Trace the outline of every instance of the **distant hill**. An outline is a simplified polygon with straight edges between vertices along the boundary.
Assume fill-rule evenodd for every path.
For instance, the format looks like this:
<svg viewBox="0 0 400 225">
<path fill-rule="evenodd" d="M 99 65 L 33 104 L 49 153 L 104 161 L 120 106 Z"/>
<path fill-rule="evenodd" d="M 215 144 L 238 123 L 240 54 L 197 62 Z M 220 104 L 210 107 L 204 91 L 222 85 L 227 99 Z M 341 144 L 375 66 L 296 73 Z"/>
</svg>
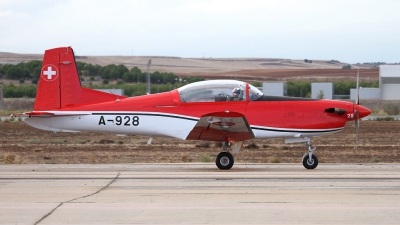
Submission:
<svg viewBox="0 0 400 225">
<path fill-rule="evenodd" d="M 296 69 L 341 69 L 343 65 L 348 64 L 333 60 L 312 60 L 312 63 L 307 63 L 302 60 L 281 59 L 267 58 L 186 58 L 174 57 L 152 56 L 76 56 L 76 60 L 79 61 L 94 64 L 98 64 L 104 66 L 110 64 L 123 64 L 129 68 L 135 67 L 136 66 L 145 71 L 148 60 L 152 58 L 152 62 L 151 66 L 152 70 L 165 71 L 176 73 L 216 73 L 245 70 Z M 43 56 L 42 54 L 20 54 L 0 52 L 0 63 L 16 63 L 34 60 L 42 60 Z M 362 68 L 371 68 L 367 65 L 356 65 Z"/>
<path fill-rule="evenodd" d="M 296 80 L 325 81 L 354 80 L 357 72 L 353 70 L 342 69 L 343 66 L 348 64 L 333 60 L 314 60 L 310 63 L 303 60 L 299 60 L 268 58 L 188 58 L 155 56 L 76 56 L 77 61 L 105 66 L 111 64 L 122 64 L 129 68 L 137 67 L 144 71 L 146 70 L 148 59 L 152 60 L 151 67 L 151 71 L 170 72 L 177 74 L 179 76 L 199 76 L 208 79 L 237 79 L 245 81 L 279 81 Z M 42 60 L 43 54 L 20 54 L 0 52 L 0 64 L 9 63 L 17 64 L 16 63 L 34 60 Z M 371 69 L 375 65 L 357 65 L 361 70 L 361 80 L 378 80 L 379 74 L 378 69 Z M 357 68 L 355 65 L 351 68 Z"/>
</svg>

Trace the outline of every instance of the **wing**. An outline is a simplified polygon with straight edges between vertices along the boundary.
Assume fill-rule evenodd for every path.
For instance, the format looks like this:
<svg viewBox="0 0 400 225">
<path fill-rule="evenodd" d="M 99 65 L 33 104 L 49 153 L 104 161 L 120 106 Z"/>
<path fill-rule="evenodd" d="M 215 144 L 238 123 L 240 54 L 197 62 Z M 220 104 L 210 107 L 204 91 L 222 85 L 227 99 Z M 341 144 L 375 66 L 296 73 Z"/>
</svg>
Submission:
<svg viewBox="0 0 400 225">
<path fill-rule="evenodd" d="M 189 140 L 202 140 L 230 142 L 243 141 L 253 139 L 254 135 L 245 116 L 241 113 L 233 112 L 225 111 L 227 112 L 216 112 L 203 115 L 199 120 L 195 126 L 191 131 L 186 139 Z"/>
</svg>

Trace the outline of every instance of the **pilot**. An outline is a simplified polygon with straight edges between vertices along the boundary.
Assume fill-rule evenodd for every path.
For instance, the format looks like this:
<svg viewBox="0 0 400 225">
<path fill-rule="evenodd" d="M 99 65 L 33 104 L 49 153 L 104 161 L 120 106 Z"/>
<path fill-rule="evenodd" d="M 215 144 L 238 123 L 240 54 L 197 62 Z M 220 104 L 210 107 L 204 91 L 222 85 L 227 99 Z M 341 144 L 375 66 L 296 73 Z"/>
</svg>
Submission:
<svg viewBox="0 0 400 225">
<path fill-rule="evenodd" d="M 232 91 L 232 98 L 233 96 L 232 100 L 239 100 L 241 89 L 239 88 L 234 88 Z"/>
</svg>

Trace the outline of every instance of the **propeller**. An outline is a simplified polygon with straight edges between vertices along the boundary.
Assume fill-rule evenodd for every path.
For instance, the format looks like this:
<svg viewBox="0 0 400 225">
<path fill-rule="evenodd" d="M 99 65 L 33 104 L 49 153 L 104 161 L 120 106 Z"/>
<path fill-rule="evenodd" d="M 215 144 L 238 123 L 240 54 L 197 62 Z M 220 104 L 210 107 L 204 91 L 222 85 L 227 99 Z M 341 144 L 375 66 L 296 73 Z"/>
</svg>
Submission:
<svg viewBox="0 0 400 225">
<path fill-rule="evenodd" d="M 358 147 L 358 138 L 359 122 L 359 111 L 355 109 L 354 110 L 354 118 L 356 119 L 355 121 L 355 125 L 356 141 L 356 151 Z M 356 97 L 355 104 L 358 105 L 359 105 L 359 68 L 357 74 L 356 91 Z"/>
</svg>

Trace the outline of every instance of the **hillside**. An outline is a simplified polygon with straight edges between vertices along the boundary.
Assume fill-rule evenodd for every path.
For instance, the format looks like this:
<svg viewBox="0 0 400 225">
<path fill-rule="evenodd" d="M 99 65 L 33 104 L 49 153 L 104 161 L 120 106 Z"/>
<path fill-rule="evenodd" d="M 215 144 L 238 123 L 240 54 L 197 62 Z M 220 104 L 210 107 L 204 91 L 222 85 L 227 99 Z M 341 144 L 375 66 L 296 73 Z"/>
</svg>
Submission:
<svg viewBox="0 0 400 225">
<path fill-rule="evenodd" d="M 313 60 L 312 63 L 307 63 L 302 60 L 279 59 L 263 58 L 187 58 L 173 57 L 151 56 L 76 56 L 76 60 L 78 61 L 105 66 L 111 64 L 124 64 L 127 68 L 137 67 L 144 71 L 146 70 L 148 60 L 152 59 L 151 71 L 170 72 L 177 74 L 179 76 L 200 76 L 209 79 L 237 79 L 247 81 L 279 81 L 296 80 L 321 81 L 354 80 L 356 76 L 356 70 L 345 70 L 340 68 L 347 63 L 331 60 Z M 43 55 L 39 54 L 17 54 L 0 52 L 0 64 L 5 63 L 16 63 L 34 60 L 42 60 Z M 360 74 L 361 80 L 378 80 L 379 76 L 379 69 L 371 69 L 369 65 L 357 65 L 361 69 Z"/>
<path fill-rule="evenodd" d="M 216 73 L 236 71 L 247 70 L 265 70 L 288 69 L 340 69 L 347 63 L 342 63 L 337 61 L 327 60 L 313 60 L 312 63 L 305 63 L 304 60 L 279 59 L 263 58 L 186 58 L 174 57 L 152 56 L 76 56 L 76 60 L 79 61 L 94 64 L 98 64 L 104 66 L 110 64 L 123 64 L 129 68 L 135 67 L 136 66 L 145 71 L 148 60 L 152 58 L 151 70 L 166 71 L 176 73 Z M 43 56 L 42 54 L 20 54 L 0 52 L 0 63 L 16 63 L 34 60 L 42 60 Z M 370 68 L 366 65 L 357 65 L 361 68 Z"/>
</svg>

